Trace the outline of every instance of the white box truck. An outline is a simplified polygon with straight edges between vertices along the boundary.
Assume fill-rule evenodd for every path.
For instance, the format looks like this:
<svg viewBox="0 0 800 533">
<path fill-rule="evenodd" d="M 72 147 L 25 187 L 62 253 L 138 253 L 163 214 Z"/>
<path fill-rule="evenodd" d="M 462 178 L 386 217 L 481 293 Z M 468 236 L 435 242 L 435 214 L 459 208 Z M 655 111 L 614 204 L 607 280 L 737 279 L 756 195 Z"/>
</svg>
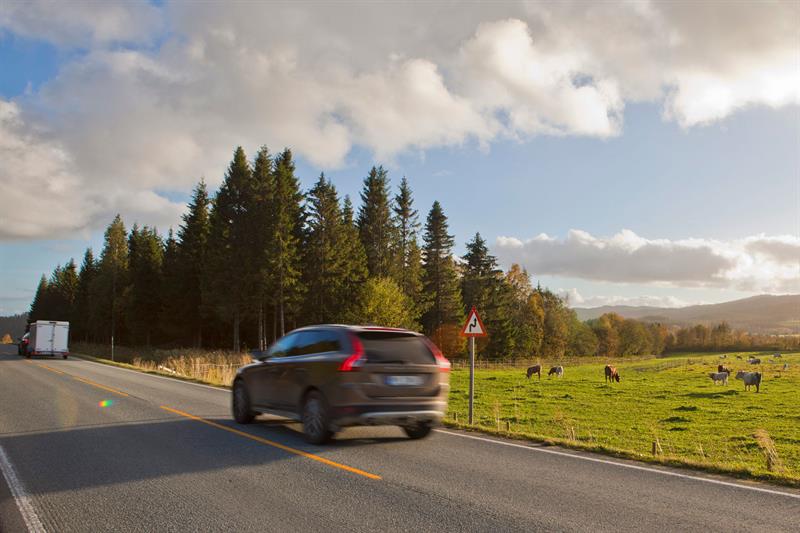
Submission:
<svg viewBox="0 0 800 533">
<path fill-rule="evenodd" d="M 26 356 L 29 357 L 33 355 L 41 355 L 62 356 L 65 360 L 69 354 L 68 342 L 69 336 L 69 322 L 61 321 L 46 321 L 40 320 L 30 324 L 29 334 L 30 333 Z"/>
</svg>

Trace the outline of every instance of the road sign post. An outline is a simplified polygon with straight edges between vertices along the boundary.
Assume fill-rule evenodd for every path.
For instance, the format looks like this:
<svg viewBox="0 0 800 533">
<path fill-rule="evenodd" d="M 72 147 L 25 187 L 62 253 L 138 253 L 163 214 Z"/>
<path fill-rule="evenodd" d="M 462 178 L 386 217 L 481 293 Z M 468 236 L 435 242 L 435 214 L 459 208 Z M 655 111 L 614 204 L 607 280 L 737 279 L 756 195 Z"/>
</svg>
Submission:
<svg viewBox="0 0 800 533">
<path fill-rule="evenodd" d="M 479 316 L 475 307 L 473 306 L 462 330 L 461 335 L 469 338 L 470 379 L 469 384 L 469 403 L 468 422 L 471 426 L 473 422 L 474 390 L 475 358 L 475 337 L 483 337 L 487 335 L 486 330 Z"/>
</svg>

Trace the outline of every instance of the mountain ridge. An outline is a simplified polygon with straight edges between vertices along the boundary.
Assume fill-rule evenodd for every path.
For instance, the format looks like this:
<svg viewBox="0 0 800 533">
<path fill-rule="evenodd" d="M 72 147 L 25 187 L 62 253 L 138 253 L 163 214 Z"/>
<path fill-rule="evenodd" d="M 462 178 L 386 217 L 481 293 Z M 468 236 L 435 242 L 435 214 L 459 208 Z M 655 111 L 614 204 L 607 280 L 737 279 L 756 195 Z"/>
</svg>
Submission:
<svg viewBox="0 0 800 533">
<path fill-rule="evenodd" d="M 744 330 L 754 333 L 785 334 L 800 334 L 800 293 L 790 295 L 761 295 L 715 304 L 705 304 L 674 308 L 643 306 L 610 305 L 591 308 L 573 307 L 580 320 L 589 320 L 611 312 L 616 313 L 626 318 L 631 318 L 649 322 L 659 322 L 669 325 L 684 326 L 698 324 L 712 325 L 725 321 L 735 329 Z"/>
</svg>

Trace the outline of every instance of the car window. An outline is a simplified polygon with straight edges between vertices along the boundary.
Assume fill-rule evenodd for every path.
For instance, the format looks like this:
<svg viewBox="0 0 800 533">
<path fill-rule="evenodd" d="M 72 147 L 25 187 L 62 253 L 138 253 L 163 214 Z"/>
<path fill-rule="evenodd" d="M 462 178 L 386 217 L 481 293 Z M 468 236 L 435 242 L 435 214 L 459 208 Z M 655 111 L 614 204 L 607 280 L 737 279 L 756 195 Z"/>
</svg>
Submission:
<svg viewBox="0 0 800 533">
<path fill-rule="evenodd" d="M 436 360 L 422 337 L 399 332 L 372 331 L 359 333 L 358 337 L 362 343 L 369 362 L 374 363 L 402 363 L 433 364 Z"/>
<path fill-rule="evenodd" d="M 288 355 L 293 356 L 305 355 L 335 351 L 340 351 L 340 345 L 339 338 L 335 331 L 325 330 L 308 330 L 298 333 L 299 337 L 296 343 L 292 346 Z"/>
<path fill-rule="evenodd" d="M 283 357 L 289 355 L 292 348 L 298 339 L 299 335 L 298 333 L 291 333 L 283 337 L 270 347 L 267 353 L 267 357 Z"/>
</svg>

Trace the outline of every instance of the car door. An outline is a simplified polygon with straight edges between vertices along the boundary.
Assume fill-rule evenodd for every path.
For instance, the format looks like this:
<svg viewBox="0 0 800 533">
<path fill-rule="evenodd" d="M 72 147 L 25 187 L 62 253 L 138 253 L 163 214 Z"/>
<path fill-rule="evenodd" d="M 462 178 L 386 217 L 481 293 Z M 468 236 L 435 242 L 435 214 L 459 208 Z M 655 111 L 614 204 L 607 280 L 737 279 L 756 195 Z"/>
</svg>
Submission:
<svg viewBox="0 0 800 533">
<path fill-rule="evenodd" d="M 297 345 L 293 348 L 291 357 L 287 357 L 286 367 L 282 375 L 286 376 L 281 380 L 281 395 L 284 402 L 284 408 L 288 410 L 299 410 L 302 394 L 310 384 L 320 389 L 327 383 L 326 376 L 331 375 L 322 368 L 328 363 L 329 355 L 341 352 L 341 345 L 339 334 L 334 330 L 326 328 L 303 331 Z"/>
<path fill-rule="evenodd" d="M 274 400 L 277 407 L 284 410 L 293 411 L 297 409 L 295 394 L 300 376 L 306 375 L 305 357 L 313 351 L 317 330 L 304 330 L 296 333 L 297 337 L 286 355 L 274 360 L 276 371 L 275 395 Z"/>
<path fill-rule="evenodd" d="M 265 356 L 261 359 L 259 364 L 249 371 L 248 390 L 251 400 L 254 406 L 266 408 L 278 406 L 276 401 L 279 397 L 278 375 L 281 367 L 280 363 L 291 350 L 298 337 L 298 333 L 290 333 L 277 341 L 269 348 Z"/>
</svg>

